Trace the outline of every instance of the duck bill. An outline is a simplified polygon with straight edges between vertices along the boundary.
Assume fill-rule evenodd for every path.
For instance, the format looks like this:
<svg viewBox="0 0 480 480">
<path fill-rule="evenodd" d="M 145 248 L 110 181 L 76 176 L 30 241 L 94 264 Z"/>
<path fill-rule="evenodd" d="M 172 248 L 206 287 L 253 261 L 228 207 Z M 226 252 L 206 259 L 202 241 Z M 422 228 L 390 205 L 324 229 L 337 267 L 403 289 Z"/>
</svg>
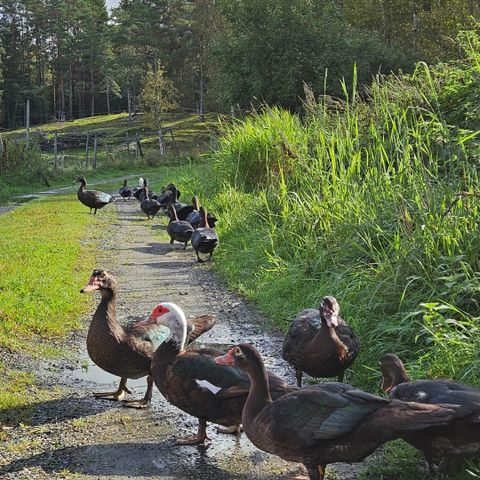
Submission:
<svg viewBox="0 0 480 480">
<path fill-rule="evenodd" d="M 215 363 L 219 365 L 224 365 L 233 366 L 235 360 L 233 356 L 233 349 L 229 351 L 224 355 L 215 358 Z"/>
<path fill-rule="evenodd" d="M 80 293 L 86 293 L 94 291 L 99 289 L 100 287 L 100 283 L 96 277 L 91 277 L 87 285 L 80 290 Z"/>
<path fill-rule="evenodd" d="M 324 314 L 326 319 L 327 325 L 330 327 L 338 327 L 338 314 L 337 314 L 334 312 L 328 312 Z"/>
</svg>

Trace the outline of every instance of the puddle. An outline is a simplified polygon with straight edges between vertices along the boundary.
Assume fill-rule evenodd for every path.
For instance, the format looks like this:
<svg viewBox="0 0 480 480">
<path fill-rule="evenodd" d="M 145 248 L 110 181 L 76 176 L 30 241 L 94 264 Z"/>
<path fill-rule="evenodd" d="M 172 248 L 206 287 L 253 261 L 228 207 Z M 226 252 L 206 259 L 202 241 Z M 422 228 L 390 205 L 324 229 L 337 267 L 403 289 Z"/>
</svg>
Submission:
<svg viewBox="0 0 480 480">
<path fill-rule="evenodd" d="M 74 380 L 100 385 L 112 385 L 118 386 L 120 379 L 119 377 L 112 375 L 102 369 L 93 363 L 90 359 L 85 358 L 81 360 L 82 367 L 72 371 L 72 376 Z M 140 387 L 144 388 L 146 385 L 146 377 L 135 380 L 129 379 L 128 382 L 128 387 Z"/>
</svg>

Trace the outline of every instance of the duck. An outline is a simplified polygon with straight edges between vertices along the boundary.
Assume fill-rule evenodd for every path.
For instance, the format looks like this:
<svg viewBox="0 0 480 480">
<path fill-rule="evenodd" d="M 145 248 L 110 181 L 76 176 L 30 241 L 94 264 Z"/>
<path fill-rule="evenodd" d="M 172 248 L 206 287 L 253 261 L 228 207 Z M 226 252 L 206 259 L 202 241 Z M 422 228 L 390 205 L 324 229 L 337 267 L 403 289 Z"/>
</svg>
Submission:
<svg viewBox="0 0 480 480">
<path fill-rule="evenodd" d="M 450 460 L 455 458 L 462 460 L 467 457 L 479 456 L 480 452 L 480 389 L 450 380 L 421 380 L 411 381 L 400 358 L 396 354 L 388 353 L 381 358 L 382 384 L 381 388 L 390 395 L 390 398 L 406 401 L 414 401 L 427 404 L 455 404 L 460 406 L 451 424 L 444 426 L 438 426 L 417 432 L 410 432 L 402 438 L 423 453 L 426 459 L 431 473 L 435 472 L 445 459 Z"/>
<path fill-rule="evenodd" d="M 125 406 L 136 408 L 144 408 L 149 405 L 152 397 L 153 381 L 151 373 L 151 360 L 159 344 L 167 338 L 170 333 L 168 329 L 161 325 L 139 320 L 122 326 L 116 319 L 116 300 L 118 292 L 118 287 L 116 279 L 106 271 L 101 269 L 94 269 L 87 285 L 79 291 L 85 293 L 99 291 L 101 295 L 101 300 L 95 312 L 87 334 L 86 344 L 88 353 L 93 362 L 108 373 L 120 377 L 120 382 L 116 391 L 95 393 L 94 397 L 115 401 L 123 401 Z M 188 342 L 192 341 L 213 327 L 217 317 L 211 315 L 203 315 L 188 321 Z M 143 399 L 124 401 L 127 393 L 131 393 L 127 386 L 127 379 L 137 379 L 147 376 L 147 389 Z"/>
<path fill-rule="evenodd" d="M 199 253 L 208 253 L 211 260 L 213 253 L 219 242 L 218 236 L 213 228 L 210 228 L 209 224 L 207 211 L 202 207 L 200 207 L 200 211 L 201 221 L 199 227 L 195 229 L 191 237 L 192 246 L 196 253 L 197 259 L 197 263 L 203 263 L 204 261 L 200 258 Z"/>
<path fill-rule="evenodd" d="M 193 205 L 183 203 L 179 202 L 179 192 L 175 185 L 170 184 L 171 194 L 168 201 L 167 208 L 171 205 L 176 211 L 177 216 L 180 221 L 185 221 L 188 215 L 193 211 L 194 207 Z"/>
<path fill-rule="evenodd" d="M 123 186 L 119 189 L 119 193 L 124 199 L 125 202 L 128 198 L 129 200 L 133 194 L 133 192 L 131 188 L 127 185 L 127 181 L 125 178 Z"/>
<path fill-rule="evenodd" d="M 181 308 L 171 303 L 161 303 L 151 312 L 150 323 L 165 325 L 170 331 L 170 337 L 159 346 L 152 359 L 152 373 L 155 385 L 167 400 L 173 405 L 198 419 L 198 430 L 195 435 L 178 439 L 177 444 L 204 444 L 209 440 L 206 429 L 209 422 L 228 427 L 227 432 L 239 432 L 242 412 L 250 386 L 249 377 L 241 370 L 233 367 L 216 365 L 215 358 L 225 353 L 211 348 L 186 348 L 187 325 L 185 316 Z M 271 372 L 267 372 L 270 393 L 273 398 L 277 398 L 289 392 L 296 390 L 295 386 L 289 385 L 281 378 Z"/>
<path fill-rule="evenodd" d="M 175 189 L 177 193 L 177 198 L 179 198 L 181 194 L 181 193 L 176 187 L 173 183 L 169 183 L 167 186 L 162 188 L 161 191 L 160 196 L 159 194 L 158 199 L 162 205 L 162 206 L 166 208 L 168 206 L 168 202 L 172 196 L 173 190 Z"/>
<path fill-rule="evenodd" d="M 170 237 L 170 244 L 173 244 L 174 240 L 183 243 L 184 243 L 184 251 L 186 248 L 187 244 L 190 240 L 194 231 L 193 227 L 189 223 L 184 220 L 182 221 L 178 219 L 177 213 L 175 209 L 172 205 L 168 205 L 168 213 L 170 217 L 170 220 L 167 226 L 167 232 Z"/>
<path fill-rule="evenodd" d="M 147 215 L 147 219 L 153 219 L 158 212 L 161 208 L 160 203 L 154 199 L 149 197 L 149 192 L 147 179 L 144 180 L 143 195 L 143 200 L 140 205 L 142 211 Z"/>
<path fill-rule="evenodd" d="M 143 177 L 139 177 L 138 184 L 136 185 L 138 186 L 133 189 L 133 194 L 137 200 L 139 200 L 139 196 L 143 193 L 144 184 L 144 180 Z"/>
<path fill-rule="evenodd" d="M 112 202 L 113 202 L 113 197 L 110 195 L 100 191 L 94 190 L 86 190 L 87 182 L 85 177 L 77 177 L 76 182 L 82 183 L 77 193 L 77 197 L 81 203 L 90 208 L 90 214 L 94 208 L 94 214 L 96 214 L 98 209 L 100 209 Z"/>
<path fill-rule="evenodd" d="M 298 462 L 304 465 L 311 480 L 323 480 L 327 464 L 338 462 L 359 462 L 386 442 L 400 437 L 405 431 L 419 430 L 433 426 L 449 424 L 457 406 L 441 406 L 387 399 L 363 391 L 344 383 L 332 382 L 313 385 L 284 395 L 277 399 L 272 399 L 268 387 L 268 380 L 263 360 L 253 345 L 241 344 L 231 348 L 226 354 L 215 359 L 216 364 L 234 367 L 244 370 L 250 378 L 250 390 L 243 410 L 242 419 L 244 431 L 251 442 L 260 449 L 289 461 Z"/>
<path fill-rule="evenodd" d="M 360 343 L 352 328 L 339 316 L 340 308 L 338 301 L 332 296 L 327 296 L 322 299 L 319 309 L 306 309 L 300 312 L 290 327 L 283 342 L 282 357 L 295 368 L 297 384 L 301 388 L 302 376 L 303 372 L 313 377 L 336 377 L 339 382 L 343 382 L 345 370 L 354 362 L 360 349 Z"/>
<path fill-rule="evenodd" d="M 186 219 L 192 226 L 195 229 L 199 227 L 202 219 L 199 209 L 199 205 L 198 196 L 193 196 L 192 201 L 193 211 L 189 213 Z M 208 225 L 213 229 L 217 220 L 214 216 L 207 212 Z"/>
</svg>

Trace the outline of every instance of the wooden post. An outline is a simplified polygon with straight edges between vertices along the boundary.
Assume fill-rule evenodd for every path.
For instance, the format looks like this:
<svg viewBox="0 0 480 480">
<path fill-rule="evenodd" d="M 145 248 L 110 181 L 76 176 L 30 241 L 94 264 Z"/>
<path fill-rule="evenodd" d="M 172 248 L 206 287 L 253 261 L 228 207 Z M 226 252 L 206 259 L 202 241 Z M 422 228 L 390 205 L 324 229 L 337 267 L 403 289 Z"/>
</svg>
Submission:
<svg viewBox="0 0 480 480">
<path fill-rule="evenodd" d="M 58 134 L 59 133 L 55 132 L 54 137 L 54 167 L 56 171 L 58 167 Z"/>
<path fill-rule="evenodd" d="M 4 147 L 3 138 L 0 132 L 0 160 L 3 159 L 4 153 Z"/>
<path fill-rule="evenodd" d="M 28 98 L 26 101 L 26 143 L 27 149 L 29 148 L 30 144 L 30 101 Z"/>
<path fill-rule="evenodd" d="M 135 138 L 135 143 L 136 147 L 135 152 L 135 157 L 138 161 L 139 155 L 139 146 L 140 142 L 139 139 L 139 135 L 140 134 L 136 133 Z"/>
<path fill-rule="evenodd" d="M 174 136 L 173 129 L 171 129 L 170 132 L 174 145 L 176 152 L 177 156 L 180 156 L 178 145 Z"/>
<path fill-rule="evenodd" d="M 96 169 L 97 165 L 97 154 L 98 142 L 98 138 L 96 134 L 95 133 L 94 140 L 94 144 L 93 161 L 93 168 Z"/>
<path fill-rule="evenodd" d="M 129 134 L 127 130 L 126 132 L 126 141 L 127 153 L 129 159 L 130 157 L 130 145 Z"/>
<path fill-rule="evenodd" d="M 85 159 L 85 168 L 88 169 L 89 163 L 89 132 L 87 132 L 86 141 Z"/>
<path fill-rule="evenodd" d="M 143 158 L 143 152 L 141 146 L 139 134 L 137 132 L 136 137 L 136 158 L 139 158 L 139 156 Z"/>
<path fill-rule="evenodd" d="M 162 156 L 164 156 L 166 152 L 163 135 L 161 127 L 160 127 L 158 131 L 159 147 L 161 157 Z"/>
<path fill-rule="evenodd" d="M 132 102 L 131 91 L 129 88 L 127 91 L 127 97 L 128 111 L 129 123 L 131 126 L 132 120 Z"/>
</svg>

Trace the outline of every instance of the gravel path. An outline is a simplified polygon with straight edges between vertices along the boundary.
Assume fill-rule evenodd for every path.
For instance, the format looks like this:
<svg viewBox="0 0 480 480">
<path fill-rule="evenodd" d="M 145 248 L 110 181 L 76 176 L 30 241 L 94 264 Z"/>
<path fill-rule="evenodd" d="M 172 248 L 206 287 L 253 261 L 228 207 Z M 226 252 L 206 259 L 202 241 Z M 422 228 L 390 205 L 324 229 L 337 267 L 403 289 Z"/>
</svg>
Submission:
<svg viewBox="0 0 480 480">
<path fill-rule="evenodd" d="M 155 389 L 152 408 L 140 411 L 127 409 L 107 401 L 92 399 L 91 393 L 118 385 L 118 380 L 91 364 L 85 350 L 85 331 L 73 334 L 67 342 L 75 353 L 72 359 L 39 363 L 34 366 L 44 386 L 51 390 L 48 399 L 36 405 L 31 424 L 17 427 L 7 432 L 6 448 L 0 452 L 0 479 L 50 479 L 54 478 L 95 479 L 192 479 L 213 480 L 230 479 L 269 480 L 294 477 L 299 471 L 299 467 L 257 450 L 244 435 L 240 437 L 218 434 L 213 424 L 207 428 L 212 441 L 210 447 L 174 446 L 173 437 L 196 432 L 197 420 L 171 406 Z M 155 229 L 165 230 L 165 219 L 147 221 L 135 201 L 115 201 L 117 213 L 102 210 L 92 222 L 93 234 L 101 235 L 98 263 L 91 268 L 106 268 L 117 278 L 120 288 L 117 309 L 118 318 L 146 316 L 159 301 L 171 301 L 181 305 L 188 317 L 212 312 L 218 316 L 216 327 L 200 338 L 203 343 L 215 344 L 222 348 L 233 343 L 250 342 L 260 349 L 269 368 L 293 381 L 292 372 L 280 358 L 282 336 L 277 332 L 265 332 L 263 318 L 240 298 L 225 289 L 210 270 L 210 264 L 197 265 L 191 247 L 184 252 L 180 244 L 168 245 L 164 232 L 154 232 Z M 354 479 L 358 468 L 344 464 L 329 468 L 329 478 Z M 129 383 L 137 398 L 143 395 L 145 383 L 143 379 Z M 28 366 L 29 358 L 9 358 L 17 365 Z M 92 312 L 99 301 L 96 297 Z"/>
</svg>

